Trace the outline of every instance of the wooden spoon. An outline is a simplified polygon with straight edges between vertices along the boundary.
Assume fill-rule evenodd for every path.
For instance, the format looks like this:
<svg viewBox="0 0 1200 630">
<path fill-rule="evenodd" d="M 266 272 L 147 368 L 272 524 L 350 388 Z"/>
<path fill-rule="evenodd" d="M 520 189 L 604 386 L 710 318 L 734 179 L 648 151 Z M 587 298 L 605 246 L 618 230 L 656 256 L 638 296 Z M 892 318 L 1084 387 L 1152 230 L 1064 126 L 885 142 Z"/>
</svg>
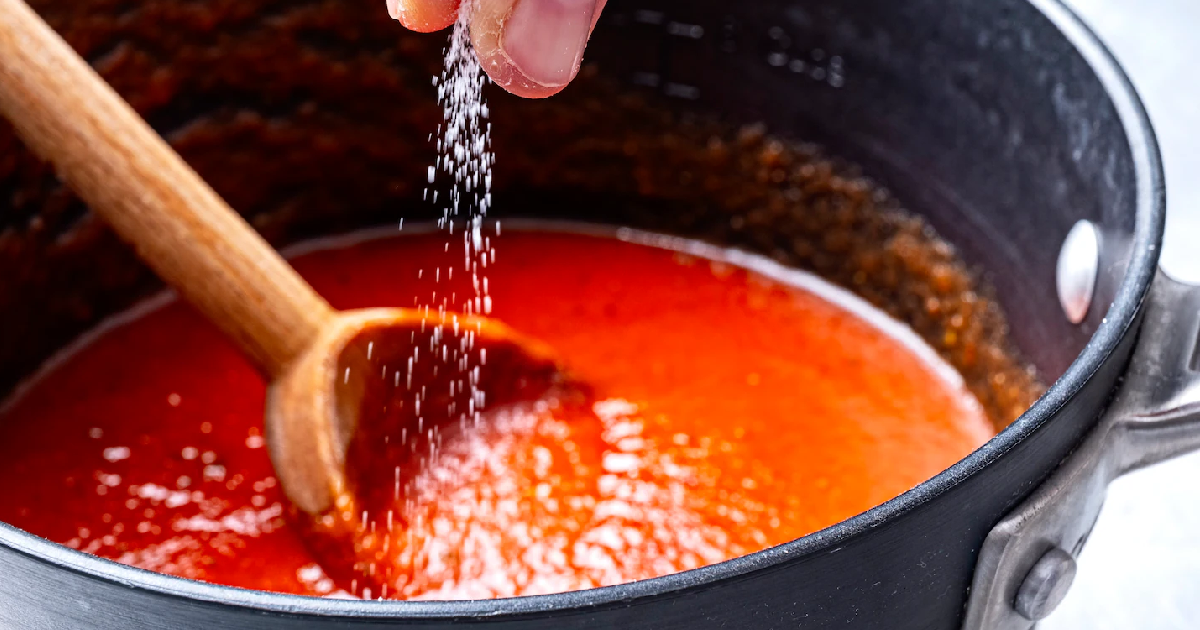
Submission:
<svg viewBox="0 0 1200 630">
<path fill-rule="evenodd" d="M 0 108 L 29 147 L 57 167 L 59 175 L 166 281 L 227 335 L 270 381 L 265 419 L 269 451 L 284 491 L 294 506 L 327 533 L 352 535 L 363 528 L 347 474 L 347 452 L 359 427 L 364 405 L 392 409 L 390 423 L 432 425 L 452 418 L 465 419 L 486 396 L 488 403 L 540 396 L 561 379 L 552 354 L 546 347 L 486 318 L 459 316 L 454 331 L 470 331 L 472 339 L 460 340 L 457 357 L 445 351 L 421 353 L 423 345 L 434 350 L 451 334 L 452 320 L 427 317 L 414 309 L 387 308 L 336 312 L 133 111 L 70 47 L 21 0 L 0 0 Z M 454 389 L 451 369 L 470 351 L 489 366 Z M 432 389 L 443 393 L 436 406 L 424 398 Z"/>
</svg>

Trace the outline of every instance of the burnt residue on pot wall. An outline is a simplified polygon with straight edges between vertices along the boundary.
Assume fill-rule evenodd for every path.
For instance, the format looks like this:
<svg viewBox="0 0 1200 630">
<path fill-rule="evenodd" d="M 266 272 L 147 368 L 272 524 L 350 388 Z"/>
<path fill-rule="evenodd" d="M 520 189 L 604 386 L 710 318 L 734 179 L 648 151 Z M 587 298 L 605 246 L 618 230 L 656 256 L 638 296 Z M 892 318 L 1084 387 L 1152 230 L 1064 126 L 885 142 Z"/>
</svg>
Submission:
<svg viewBox="0 0 1200 630">
<path fill-rule="evenodd" d="M 404 33 L 381 12 L 330 2 L 144 2 L 136 5 L 99 1 L 89 3 L 37 2 L 33 4 L 225 198 L 276 246 L 369 225 L 434 217 L 434 205 L 422 202 L 425 169 L 435 159 L 429 133 L 441 122 L 430 78 L 440 72 L 442 37 Z M 924 222 L 901 211 L 888 193 L 847 165 L 827 158 L 815 148 L 770 138 L 759 125 L 738 128 L 703 117 L 672 113 L 658 100 L 623 92 L 591 67 L 564 95 L 545 101 L 521 101 L 492 89 L 498 214 L 616 223 L 689 236 L 760 252 L 787 264 L 809 269 L 850 288 L 909 324 L 963 373 L 999 428 L 1020 414 L 1040 392 L 1032 371 L 1015 358 L 1004 317 L 990 293 Z M 147 270 L 58 182 L 49 166 L 28 155 L 6 127 L 0 134 L 0 196 L 8 206 L 0 218 L 0 264 L 6 271 L 0 301 L 9 331 L 0 342 L 0 387 L 7 387 L 81 330 L 159 286 Z"/>
</svg>

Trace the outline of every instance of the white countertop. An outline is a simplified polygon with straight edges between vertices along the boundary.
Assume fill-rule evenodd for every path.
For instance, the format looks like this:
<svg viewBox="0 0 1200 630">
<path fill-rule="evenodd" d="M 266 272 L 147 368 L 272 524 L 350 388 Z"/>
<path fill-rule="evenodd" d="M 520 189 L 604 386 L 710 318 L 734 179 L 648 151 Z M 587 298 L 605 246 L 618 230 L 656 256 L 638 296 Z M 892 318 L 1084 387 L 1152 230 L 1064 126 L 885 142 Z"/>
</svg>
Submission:
<svg viewBox="0 0 1200 630">
<path fill-rule="evenodd" d="M 1200 454 L 1194 454 L 1126 477 L 1113 484 L 1099 522 L 1080 560 L 1078 578 L 1060 609 L 1038 628 L 1047 630 L 1200 630 Z M 1163 269 L 1180 280 L 1200 281 L 1200 157 L 1200 0 L 1067 0 L 1099 34 L 1122 63 L 1146 103 L 1164 155 L 1169 209 L 1163 255 Z"/>
</svg>

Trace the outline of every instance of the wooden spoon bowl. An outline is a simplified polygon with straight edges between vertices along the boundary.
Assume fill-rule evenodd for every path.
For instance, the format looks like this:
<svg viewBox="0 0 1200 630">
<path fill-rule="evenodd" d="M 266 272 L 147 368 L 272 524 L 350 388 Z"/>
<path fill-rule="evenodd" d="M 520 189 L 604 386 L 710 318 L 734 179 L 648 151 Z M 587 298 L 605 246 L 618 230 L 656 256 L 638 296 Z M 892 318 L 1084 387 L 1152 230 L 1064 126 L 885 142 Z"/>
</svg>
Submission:
<svg viewBox="0 0 1200 630">
<path fill-rule="evenodd" d="M 340 312 L 321 331 L 310 350 L 297 358 L 270 386 L 267 399 L 266 436 L 275 470 L 296 511 L 294 516 L 326 570 L 341 581 L 371 587 L 373 575 L 383 579 L 392 569 L 373 566 L 387 562 L 382 540 L 391 532 L 374 532 L 372 522 L 384 523 L 383 514 L 407 499 L 401 480 L 416 474 L 436 452 L 446 431 L 467 430 L 489 418 L 483 412 L 546 401 L 587 398 L 586 388 L 568 379 L 549 348 L 494 320 L 465 316 L 428 318 L 416 310 L 380 308 Z"/>
<path fill-rule="evenodd" d="M 420 433 L 448 421 L 476 422 L 484 404 L 503 405 L 522 400 L 535 400 L 566 381 L 549 347 L 522 336 L 500 322 L 466 315 L 433 320 L 414 309 L 382 308 L 339 312 L 320 332 L 309 348 L 275 379 L 268 390 L 266 423 L 267 439 L 274 466 L 294 505 L 304 512 L 316 515 L 329 513 L 341 496 L 354 494 L 346 475 L 347 456 L 356 435 L 370 447 L 382 447 L 382 436 L 411 431 L 414 445 Z M 363 418 L 375 420 L 360 432 Z"/>
</svg>

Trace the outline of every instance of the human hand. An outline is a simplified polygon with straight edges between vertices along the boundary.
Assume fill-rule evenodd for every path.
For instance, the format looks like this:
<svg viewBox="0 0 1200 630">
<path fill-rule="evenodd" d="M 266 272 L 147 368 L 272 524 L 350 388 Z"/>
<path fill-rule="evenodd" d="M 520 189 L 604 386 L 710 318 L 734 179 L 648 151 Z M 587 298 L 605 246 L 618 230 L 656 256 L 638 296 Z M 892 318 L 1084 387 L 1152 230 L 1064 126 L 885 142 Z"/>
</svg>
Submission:
<svg viewBox="0 0 1200 630">
<path fill-rule="evenodd" d="M 577 75 L 587 41 L 607 0 L 466 0 L 479 2 L 470 23 L 472 43 L 483 68 L 494 82 L 513 94 L 531 98 L 548 97 L 562 90 Z M 386 0 L 389 13 L 409 29 L 420 32 L 431 32 L 451 26 L 457 18 L 460 0 Z"/>
</svg>

